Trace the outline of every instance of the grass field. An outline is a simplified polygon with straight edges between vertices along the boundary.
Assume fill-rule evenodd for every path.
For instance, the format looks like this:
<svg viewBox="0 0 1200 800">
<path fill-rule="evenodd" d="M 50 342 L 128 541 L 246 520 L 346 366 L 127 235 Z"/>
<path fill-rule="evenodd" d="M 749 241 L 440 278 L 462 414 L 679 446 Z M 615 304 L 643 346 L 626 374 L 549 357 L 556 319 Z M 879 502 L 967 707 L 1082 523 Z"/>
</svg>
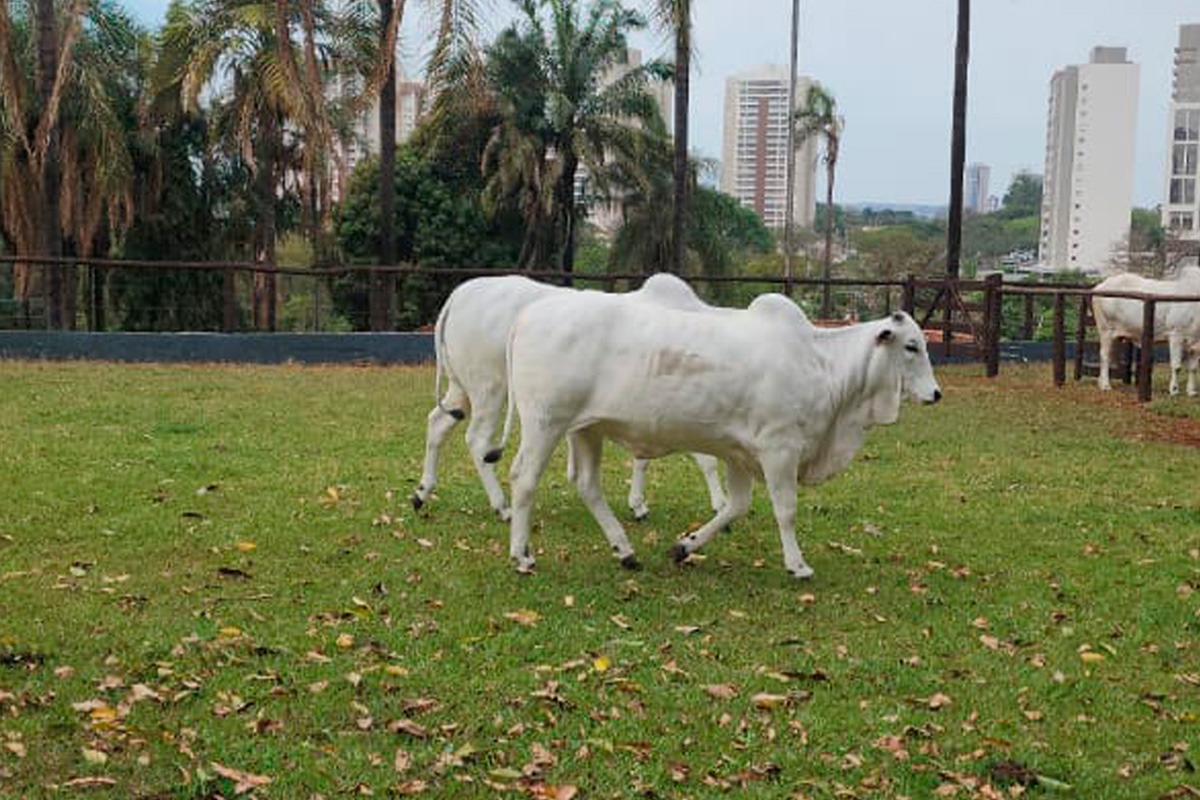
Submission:
<svg viewBox="0 0 1200 800">
<path fill-rule="evenodd" d="M 654 463 L 649 476 L 650 521 L 629 526 L 645 571 L 624 573 L 565 480 L 561 456 L 543 481 L 535 514 L 538 574 L 518 576 L 507 561 L 507 529 L 491 515 L 457 433 L 445 454 L 438 498 L 417 516 L 407 504 L 418 474 L 433 377 L 430 368 L 266 368 L 0 363 L 0 796 L 142 798 L 484 797 L 507 791 L 529 797 L 995 798 L 1000 797 L 1183 798 L 1200 796 L 1200 489 L 1200 470 L 1195 399 L 1138 407 L 1127 389 L 1102 398 L 1091 384 L 1052 389 L 1047 367 L 1008 367 L 992 382 L 973 369 L 939 370 L 946 400 L 934 407 L 905 406 L 899 425 L 874 430 L 851 469 L 801 498 L 801 543 L 817 577 L 801 584 L 785 574 L 765 493 L 757 486 L 752 514 L 713 541 L 698 562 L 677 568 L 666 555 L 675 536 L 704 519 L 707 502 L 699 474 L 685 457 Z M 608 496 L 622 515 L 628 461 L 614 448 L 606 460 Z"/>
</svg>

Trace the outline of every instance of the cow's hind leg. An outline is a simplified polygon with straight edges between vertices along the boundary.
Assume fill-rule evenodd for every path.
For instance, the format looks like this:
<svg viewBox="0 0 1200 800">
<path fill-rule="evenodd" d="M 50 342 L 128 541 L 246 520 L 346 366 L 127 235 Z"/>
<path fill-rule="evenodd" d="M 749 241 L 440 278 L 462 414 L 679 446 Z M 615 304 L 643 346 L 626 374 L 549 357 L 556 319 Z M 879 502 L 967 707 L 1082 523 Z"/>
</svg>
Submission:
<svg viewBox="0 0 1200 800">
<path fill-rule="evenodd" d="M 495 446 L 498 430 L 502 422 L 503 401 L 505 396 L 505 391 L 501 386 L 484 393 L 473 406 L 471 418 L 468 424 L 466 434 L 466 442 L 474 464 L 491 506 L 504 522 L 510 518 L 510 511 L 503 489 L 497 476 L 494 463 L 488 462 L 485 457 Z"/>
<path fill-rule="evenodd" d="M 1186 359 L 1187 377 L 1187 393 L 1189 397 L 1193 397 L 1197 396 L 1197 373 L 1200 368 L 1200 350 L 1190 349 Z"/>
<path fill-rule="evenodd" d="M 692 456 L 703 475 L 710 497 L 711 507 L 714 512 L 718 512 L 728 502 L 721 484 L 720 476 L 718 467 L 719 461 L 716 457 L 701 453 L 692 453 Z"/>
<path fill-rule="evenodd" d="M 512 496 L 512 504 L 510 526 L 510 556 L 515 561 L 519 572 L 531 572 L 536 564 L 530 544 L 531 513 L 538 483 L 549 462 L 559 436 L 552 432 L 522 425 L 520 446 L 510 468 L 510 484 Z"/>
<path fill-rule="evenodd" d="M 568 437 L 573 455 L 574 468 L 573 472 L 574 484 L 583 502 L 602 529 L 621 565 L 628 569 L 641 569 L 631 544 L 623 528 L 603 495 L 600 470 L 603 438 L 593 432 L 585 431 L 572 434 Z"/>
<path fill-rule="evenodd" d="M 421 480 L 411 499 L 413 508 L 418 511 L 431 497 L 437 482 L 437 472 L 440 450 L 447 435 L 465 416 L 468 405 L 465 394 L 459 385 L 451 379 L 450 387 L 441 401 L 430 412 L 427 419 L 426 447 Z"/>
<path fill-rule="evenodd" d="M 1109 376 L 1111 352 L 1114 344 L 1114 339 L 1101 330 L 1098 347 L 1099 363 L 1098 388 L 1103 391 L 1111 390 Z"/>
<path fill-rule="evenodd" d="M 746 470 L 732 463 L 727 463 L 727 474 L 729 494 L 728 499 L 717 512 L 714 517 L 694 532 L 686 535 L 679 539 L 672 550 L 672 555 L 676 562 L 682 562 L 692 553 L 700 549 L 717 533 L 748 511 L 750 505 L 753 477 Z"/>
</svg>

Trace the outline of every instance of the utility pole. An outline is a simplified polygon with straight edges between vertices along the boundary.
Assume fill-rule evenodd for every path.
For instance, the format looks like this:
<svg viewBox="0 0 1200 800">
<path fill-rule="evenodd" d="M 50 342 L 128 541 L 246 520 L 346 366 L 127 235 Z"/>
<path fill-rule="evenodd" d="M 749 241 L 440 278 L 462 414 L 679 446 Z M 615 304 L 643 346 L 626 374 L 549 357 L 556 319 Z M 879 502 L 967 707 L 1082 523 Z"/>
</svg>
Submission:
<svg viewBox="0 0 1200 800">
<path fill-rule="evenodd" d="M 949 278 L 956 279 L 960 276 L 961 245 L 963 208 L 963 179 L 966 144 L 966 112 L 969 52 L 970 10 L 970 0 L 958 0 L 957 37 L 955 55 L 955 71 L 951 157 L 951 178 L 948 224 L 946 274 Z"/>
<path fill-rule="evenodd" d="M 788 95 L 786 153 L 785 219 L 784 234 L 784 263 L 785 293 L 791 294 L 793 273 L 795 177 L 796 173 L 796 147 L 795 124 L 796 89 L 798 70 L 799 0 L 792 0 L 790 44 L 790 73 Z"/>
</svg>

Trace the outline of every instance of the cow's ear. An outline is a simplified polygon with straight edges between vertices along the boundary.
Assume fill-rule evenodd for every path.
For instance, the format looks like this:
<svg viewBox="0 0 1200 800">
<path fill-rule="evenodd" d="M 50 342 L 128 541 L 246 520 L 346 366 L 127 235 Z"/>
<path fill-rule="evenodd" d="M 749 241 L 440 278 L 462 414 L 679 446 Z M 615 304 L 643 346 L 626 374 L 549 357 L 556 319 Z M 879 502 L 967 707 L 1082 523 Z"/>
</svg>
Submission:
<svg viewBox="0 0 1200 800">
<path fill-rule="evenodd" d="M 889 341 L 893 338 L 893 333 L 891 329 L 884 328 L 877 336 L 877 343 L 882 344 Z"/>
</svg>

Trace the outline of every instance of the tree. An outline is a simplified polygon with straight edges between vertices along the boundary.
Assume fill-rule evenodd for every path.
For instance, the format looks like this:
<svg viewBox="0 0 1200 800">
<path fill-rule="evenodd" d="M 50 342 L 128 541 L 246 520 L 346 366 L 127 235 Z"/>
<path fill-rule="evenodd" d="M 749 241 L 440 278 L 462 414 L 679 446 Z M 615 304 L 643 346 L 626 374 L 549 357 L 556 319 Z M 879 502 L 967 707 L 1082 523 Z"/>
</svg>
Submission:
<svg viewBox="0 0 1200 800">
<path fill-rule="evenodd" d="M 837 112 L 837 106 L 833 95 L 817 82 L 809 87 L 802 109 L 795 112 L 794 123 L 797 127 L 796 148 L 801 147 L 810 138 L 818 138 L 823 151 L 822 160 L 826 168 L 826 209 L 832 209 L 836 168 L 844 119 Z M 827 317 L 831 314 L 831 287 L 828 282 L 831 278 L 832 244 L 835 214 L 825 213 L 825 236 L 823 260 L 823 277 L 825 281 L 822 298 L 822 316 Z"/>
<path fill-rule="evenodd" d="M 671 271 L 683 275 L 687 257 L 686 236 L 689 201 L 692 183 L 689 170 L 689 121 L 691 42 L 691 0 L 655 0 L 654 6 L 661 26 L 672 35 L 674 43 L 673 79 L 674 83 L 674 118 L 672 252 Z"/>
<path fill-rule="evenodd" d="M 136 66 L 140 31 L 116 5 L 75 1 L 60 8 L 51 0 L 0 3 L 0 230 L 18 255 L 54 257 L 72 253 L 89 256 L 105 221 L 116 231 L 128 224 L 131 210 L 131 162 L 128 144 L 131 131 L 120 110 L 132 86 L 137 86 Z M 41 270 L 46 277 L 46 324 L 53 329 L 74 325 L 76 297 L 74 268 L 56 265 Z M 14 272 L 14 294 L 27 319 L 29 299 L 34 290 L 34 273 L 28 264 L 18 264 Z"/>
<path fill-rule="evenodd" d="M 516 205 L 526 222 L 526 235 L 518 265 L 525 269 L 542 264 L 572 272 L 577 226 L 583 210 L 576 198 L 576 179 L 581 167 L 586 169 L 592 189 L 601 196 L 610 191 L 607 166 L 612 160 L 623 161 L 634 171 L 648 149 L 647 141 L 666 135 L 658 109 L 648 89 L 650 79 L 667 76 L 667 67 L 656 60 L 631 68 L 627 63 L 627 33 L 644 28 L 644 19 L 615 0 L 594 0 L 583 15 L 576 0 L 515 0 L 523 18 L 502 32 L 487 53 L 487 71 L 500 119 L 484 152 L 485 198 L 490 209 Z"/>
<path fill-rule="evenodd" d="M 1026 172 L 1022 172 L 1015 175 L 1003 199 L 1003 205 L 998 213 L 1005 218 L 1011 219 L 1024 216 L 1036 216 L 1040 217 L 1043 191 L 1042 180 L 1039 176 Z"/>
</svg>

